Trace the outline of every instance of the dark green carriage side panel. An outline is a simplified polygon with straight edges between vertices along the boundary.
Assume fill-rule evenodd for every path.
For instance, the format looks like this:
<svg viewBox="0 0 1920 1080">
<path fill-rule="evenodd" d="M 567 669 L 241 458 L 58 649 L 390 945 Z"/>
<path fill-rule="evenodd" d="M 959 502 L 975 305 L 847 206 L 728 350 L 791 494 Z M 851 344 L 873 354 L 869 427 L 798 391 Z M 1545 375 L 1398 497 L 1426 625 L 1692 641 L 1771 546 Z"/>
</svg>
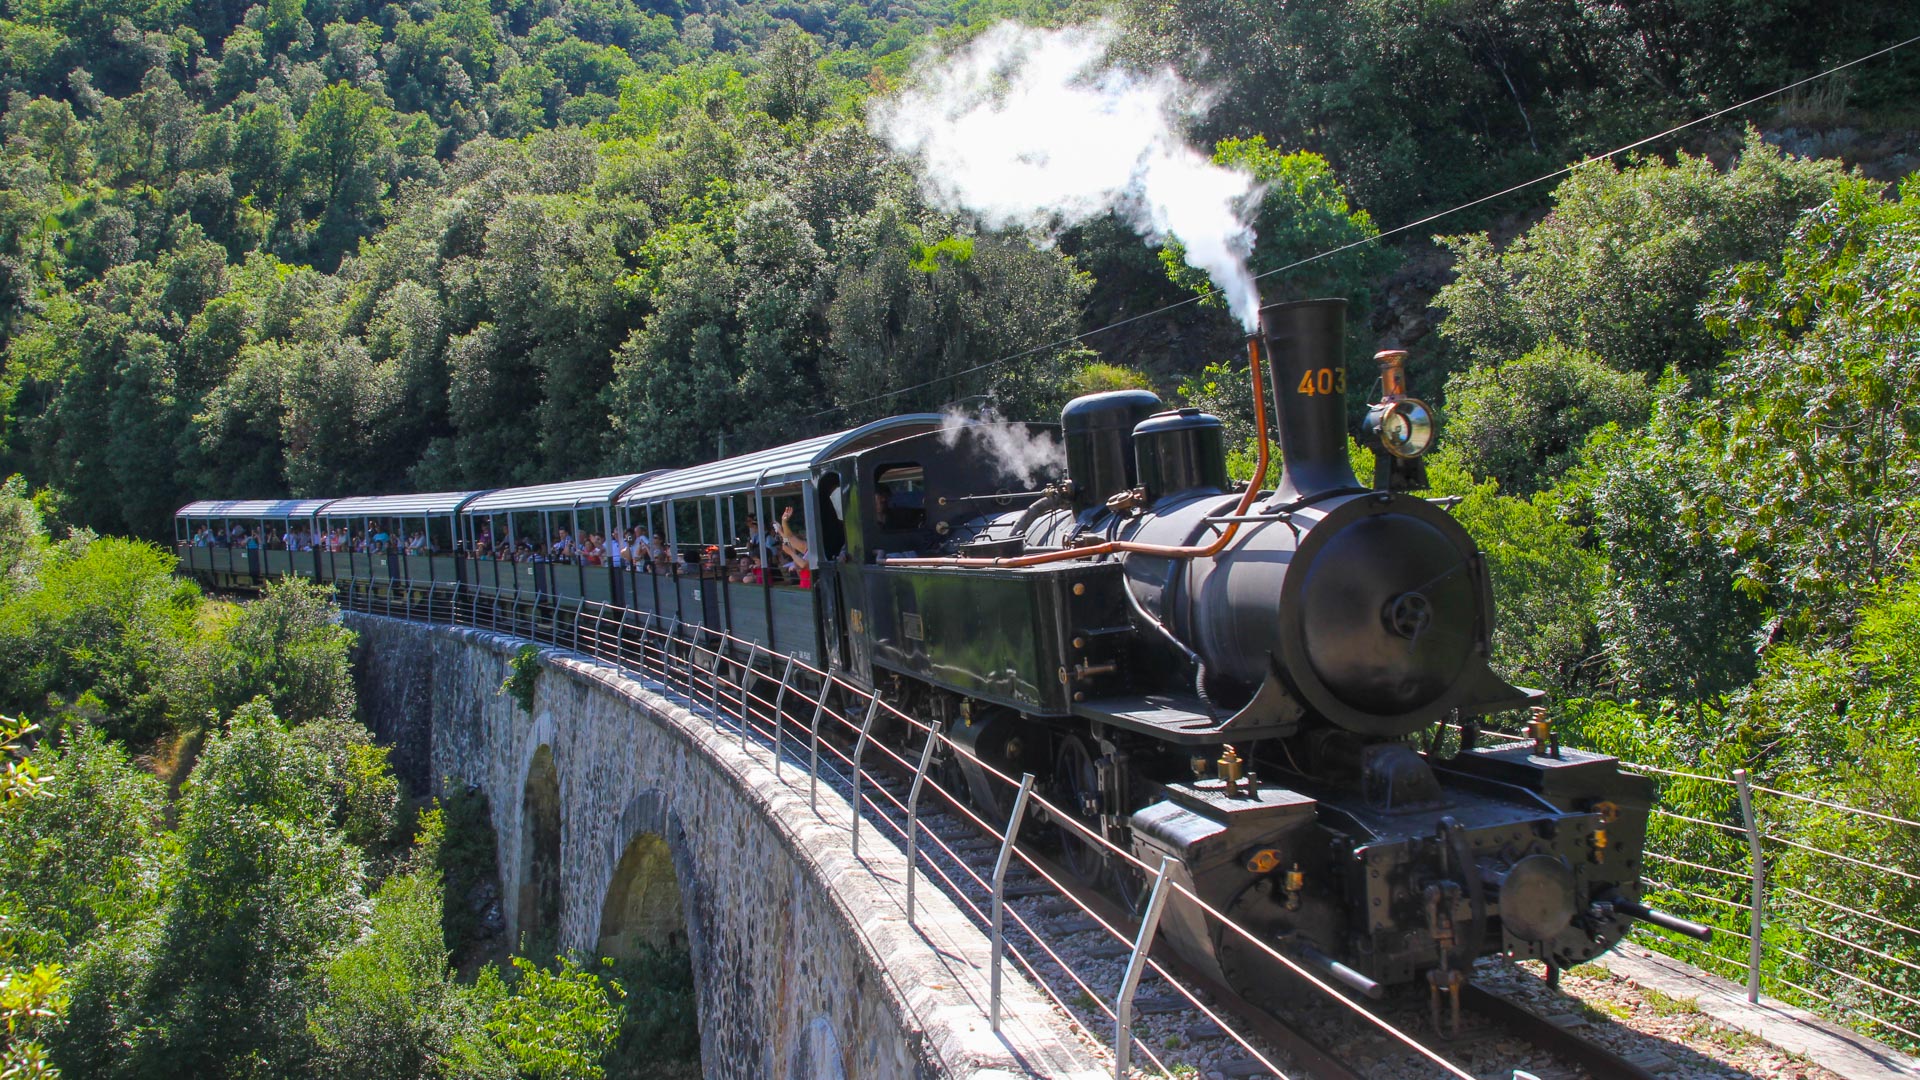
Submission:
<svg viewBox="0 0 1920 1080">
<path fill-rule="evenodd" d="M 584 594 L 584 572 L 587 568 L 570 563 L 548 563 L 546 567 L 549 592 L 557 596 L 571 598 L 581 598 Z"/>
<path fill-rule="evenodd" d="M 730 582 L 727 587 L 731 633 L 742 640 L 758 644 L 764 648 L 771 648 L 765 593 L 765 586 L 748 583 Z"/>
<path fill-rule="evenodd" d="M 794 655 L 801 661 L 817 668 L 822 666 L 822 659 L 818 654 L 817 595 L 814 590 L 776 584 L 771 590 L 773 619 L 772 648 L 782 655 Z"/>
<path fill-rule="evenodd" d="M 1122 569 L 1116 563 L 1074 563 L 1020 569 L 869 566 L 865 574 L 874 610 L 862 613 L 871 637 L 874 665 L 910 674 L 961 693 L 998 701 L 1037 715 L 1066 715 L 1071 709 L 1071 694 L 1084 684 L 1075 671 L 1087 654 L 1072 643 L 1110 634 L 1116 621 L 1111 607 Z"/>
<path fill-rule="evenodd" d="M 611 603 L 614 595 L 611 576 L 617 572 L 606 566 L 587 566 L 579 568 L 581 587 L 580 596 L 587 600 L 602 603 Z"/>
<path fill-rule="evenodd" d="M 288 576 L 292 563 L 292 555 L 284 550 L 268 550 L 260 553 L 262 575 L 271 578 L 282 578 Z"/>
</svg>

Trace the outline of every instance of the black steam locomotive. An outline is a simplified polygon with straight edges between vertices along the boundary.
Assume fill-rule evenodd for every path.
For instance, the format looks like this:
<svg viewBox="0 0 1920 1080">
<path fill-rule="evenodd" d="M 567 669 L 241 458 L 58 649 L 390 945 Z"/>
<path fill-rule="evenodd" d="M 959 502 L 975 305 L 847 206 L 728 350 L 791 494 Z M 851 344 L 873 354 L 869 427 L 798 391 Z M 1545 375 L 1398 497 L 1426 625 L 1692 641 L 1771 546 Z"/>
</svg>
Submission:
<svg viewBox="0 0 1920 1080">
<path fill-rule="evenodd" d="M 1417 979 L 1455 995 L 1475 958 L 1499 952 L 1568 966 L 1610 948 L 1636 918 L 1705 933 L 1637 903 L 1650 785 L 1609 758 L 1560 747 L 1537 716 L 1531 745 L 1475 746 L 1476 717 L 1536 707 L 1542 695 L 1509 685 L 1489 668 L 1493 604 L 1487 568 L 1475 544 L 1443 507 L 1400 491 L 1435 434 L 1431 412 L 1404 392 L 1403 353 L 1382 353 L 1382 395 L 1362 427 L 1377 462 L 1370 484 L 1356 478 L 1348 455 L 1343 300 L 1268 306 L 1252 349 L 1256 402 L 1262 402 L 1261 343 L 1270 366 L 1284 470 L 1266 489 L 1266 406 L 1257 404 L 1261 475 L 1241 489 L 1229 481 L 1219 419 L 1136 390 L 1076 398 L 1053 425 L 954 423 L 917 415 L 685 470 L 501 491 L 272 504 L 193 504 L 179 512 L 183 564 L 210 583 L 234 585 L 285 572 L 400 591 L 464 581 L 536 607 L 586 598 L 730 635 L 825 665 L 942 725 L 980 760 L 1007 774 L 1034 773 L 1054 802 L 1150 866 L 1167 856 L 1187 888 L 1297 962 L 1369 995 Z M 566 518 L 577 532 L 638 522 L 672 548 L 709 550 L 749 512 L 771 523 L 784 497 L 799 511 L 809 543 L 809 588 L 734 581 L 681 558 L 646 568 L 474 559 L 475 552 Z M 1177 901 L 1161 926 L 1187 957 L 1255 1001 L 1286 983 L 1280 964 Z M 249 516 L 310 535 L 349 520 L 397 539 L 381 551 L 206 549 L 206 523 Z M 1142 883 L 1072 831 L 1059 829 L 1062 857 L 1076 874 L 1132 898 Z M 963 757 L 944 766 L 975 801 L 1008 812 L 1011 792 Z M 1066 469 L 1034 467 L 1026 450 L 1063 436 Z M 425 542 L 399 549 L 410 519 Z"/>
<path fill-rule="evenodd" d="M 849 594 L 865 598 L 856 627 L 876 675 L 1003 773 L 1044 776 L 1062 804 L 1152 866 L 1165 855 L 1195 894 L 1298 961 L 1369 995 L 1424 974 L 1437 991 L 1456 992 L 1475 957 L 1496 953 L 1544 960 L 1554 971 L 1612 947 L 1637 917 L 1698 931 L 1636 903 L 1651 785 L 1606 757 L 1559 747 L 1539 718 L 1533 745 L 1475 747 L 1475 717 L 1536 707 L 1543 695 L 1509 685 L 1489 668 L 1493 604 L 1487 567 L 1473 541 L 1441 506 L 1394 489 L 1435 434 L 1430 410 L 1404 393 L 1403 353 L 1381 353 L 1383 394 L 1363 427 L 1379 463 L 1371 486 L 1357 480 L 1348 455 L 1342 300 L 1272 305 L 1260 312 L 1285 468 L 1271 491 L 1229 484 L 1219 419 L 1192 409 L 1165 411 L 1151 392 L 1123 391 L 1078 398 L 1062 412 L 1068 475 L 1016 508 L 980 513 L 976 495 L 999 466 L 995 440 L 927 433 L 868 450 L 849 463 L 856 488 L 873 491 L 894 462 L 913 461 L 925 490 L 925 509 L 901 516 L 886 499 L 875 511 L 880 537 L 850 537 Z M 1250 999 L 1283 985 L 1277 963 L 1191 908 L 1172 906 L 1162 927 L 1186 954 Z M 1075 871 L 1130 892 L 1138 886 L 1064 831 L 1064 853 Z M 958 762 L 978 800 L 1005 800 L 1007 792 L 965 761 Z M 1447 725 L 1463 731 L 1462 749 L 1445 758 L 1431 751 Z M 896 547 L 940 556 L 874 559 L 869 549 Z"/>
</svg>

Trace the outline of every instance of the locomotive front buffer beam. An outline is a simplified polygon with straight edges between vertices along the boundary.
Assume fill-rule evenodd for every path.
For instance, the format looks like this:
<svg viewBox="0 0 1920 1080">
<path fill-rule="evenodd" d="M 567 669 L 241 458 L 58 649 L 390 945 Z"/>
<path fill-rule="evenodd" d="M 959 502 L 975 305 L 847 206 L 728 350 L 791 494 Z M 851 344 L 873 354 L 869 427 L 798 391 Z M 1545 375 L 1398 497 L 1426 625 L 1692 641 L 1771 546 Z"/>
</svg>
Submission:
<svg viewBox="0 0 1920 1080">
<path fill-rule="evenodd" d="M 1454 996 L 1477 956 L 1499 953 L 1565 966 L 1593 957 L 1617 941 L 1638 912 L 1629 891 L 1635 875 L 1608 861 L 1606 809 L 1558 812 L 1457 791 L 1424 812 L 1382 814 L 1331 803 L 1283 786 L 1258 781 L 1230 787 L 1215 779 L 1166 785 L 1162 797 L 1131 817 L 1133 853 L 1149 866 L 1171 854 L 1182 885 L 1305 970 L 1371 998 L 1387 986 L 1426 978 L 1439 998 Z M 1163 915 L 1162 932 L 1226 985 L 1255 1003 L 1297 992 L 1301 982 L 1286 966 L 1177 895 Z"/>
</svg>

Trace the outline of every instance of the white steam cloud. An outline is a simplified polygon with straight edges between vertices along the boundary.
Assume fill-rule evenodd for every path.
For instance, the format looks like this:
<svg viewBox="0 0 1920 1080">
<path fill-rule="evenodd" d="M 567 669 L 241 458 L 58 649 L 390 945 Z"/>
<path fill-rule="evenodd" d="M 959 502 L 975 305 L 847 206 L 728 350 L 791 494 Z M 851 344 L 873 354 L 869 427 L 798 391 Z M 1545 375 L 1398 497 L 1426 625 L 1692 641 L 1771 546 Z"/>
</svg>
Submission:
<svg viewBox="0 0 1920 1080">
<path fill-rule="evenodd" d="M 977 450 L 992 458 L 1005 475 L 1030 488 L 1065 475 L 1066 458 L 1063 444 L 1049 432 L 1032 433 L 1022 424 L 984 423 L 960 410 L 950 408 L 943 412 L 940 436 L 943 445 L 951 449 L 964 438 L 970 439 Z"/>
<path fill-rule="evenodd" d="M 1259 185 L 1249 173 L 1216 165 L 1181 136 L 1182 125 L 1205 112 L 1207 97 L 1166 69 L 1144 74 L 1120 70 L 1107 62 L 1115 28 L 1104 23 L 1046 31 L 1002 22 L 928 74 L 918 86 L 872 107 L 869 127 L 898 151 L 922 158 L 930 196 L 948 210 L 971 212 L 990 228 L 1021 226 L 1053 231 L 1116 210 L 1153 244 L 1177 236 L 1189 264 L 1206 272 L 1249 332 L 1257 325 L 1258 291 L 1246 264 L 1255 236 L 1246 218 L 1256 207 Z"/>
</svg>

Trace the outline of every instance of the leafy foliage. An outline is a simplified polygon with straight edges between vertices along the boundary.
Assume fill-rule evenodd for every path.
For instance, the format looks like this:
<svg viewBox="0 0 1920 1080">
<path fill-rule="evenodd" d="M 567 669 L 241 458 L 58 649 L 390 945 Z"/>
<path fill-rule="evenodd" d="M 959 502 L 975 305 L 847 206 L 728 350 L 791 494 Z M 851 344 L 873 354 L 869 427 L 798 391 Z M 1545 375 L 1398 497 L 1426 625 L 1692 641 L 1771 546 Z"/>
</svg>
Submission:
<svg viewBox="0 0 1920 1080">
<path fill-rule="evenodd" d="M 140 743 L 162 734 L 180 717 L 193 714 L 201 700 L 189 657 L 199 597 L 197 587 L 172 575 L 174 556 L 147 543 L 104 537 L 50 548 L 31 584 L 0 603 L 0 638 L 13 661 L 0 676 L 0 697 L 13 712 L 41 711 L 56 706 L 98 719 L 114 735 Z"/>
<path fill-rule="evenodd" d="M 621 467 L 683 464 L 705 454 L 724 431 L 737 449 L 828 431 L 872 410 L 851 406 L 881 380 L 938 377 L 1072 335 L 1087 283 L 1064 257 L 1016 239 L 976 239 L 920 200 L 912 175 L 865 134 L 853 102 L 905 63 L 915 31 L 992 16 L 997 4 L 792 9 L 757 1 L 723 10 L 659 10 L 608 0 L 545 10 L 464 0 L 414 9 L 360 3 L 157 6 L 101 30 L 81 8 L 36 6 L 5 23 L 12 96 L 0 104 L 0 350 L 0 428 L 8 461 L 64 494 L 72 517 L 104 531 L 159 537 L 189 492 L 340 493 L 418 486 L 500 486 Z M 1043 348 L 1031 366 L 943 385 L 934 401 L 992 391 L 1011 412 L 1052 410 L 1079 355 Z M 896 210 L 882 223 L 862 222 L 886 196 Z M 900 334 L 850 320 L 898 317 Z"/>
<path fill-rule="evenodd" d="M 1774 260 L 1799 214 L 1825 200 L 1842 175 L 1837 163 L 1786 157 L 1751 129 L 1736 164 L 1724 172 L 1707 159 L 1681 154 L 1672 166 L 1645 161 L 1623 170 L 1609 162 L 1582 167 L 1554 190 L 1552 212 L 1501 251 L 1485 233 L 1446 240 L 1456 257 L 1456 281 L 1441 290 L 1434 303 L 1447 313 L 1442 332 L 1476 369 L 1496 367 L 1551 343 L 1582 351 L 1615 370 L 1656 376 L 1670 365 L 1689 372 L 1711 369 L 1721 349 L 1697 313 L 1727 265 L 1746 260 Z"/>
<path fill-rule="evenodd" d="M 1920 365 L 1915 351 L 1920 322 L 1920 178 L 1909 178 L 1893 201 L 1861 182 L 1848 182 L 1798 226 L 1777 269 L 1765 264 L 1742 264 L 1709 312 L 1711 324 L 1734 345 L 1717 387 L 1721 405 L 1708 416 L 1702 432 L 1722 453 L 1715 472 L 1727 493 L 1714 508 L 1718 534 L 1739 557 L 1740 586 L 1774 608 L 1777 618 L 1828 636 L 1843 633 L 1863 596 L 1860 584 L 1885 580 L 1913 557 L 1914 519 L 1920 485 Z"/>
<path fill-rule="evenodd" d="M 509 674 L 500 687 L 500 692 L 512 698 L 524 713 L 532 713 L 535 697 L 537 681 L 540 671 L 540 648 L 533 644 L 522 645 L 509 661 Z"/>
<path fill-rule="evenodd" d="M 1579 460 L 1587 434 L 1610 423 L 1629 429 L 1644 423 L 1651 409 L 1651 394 L 1642 376 L 1609 368 L 1592 356 L 1556 343 L 1544 345 L 1509 362 L 1478 367 L 1454 374 L 1446 388 L 1448 446 L 1458 462 L 1473 474 L 1496 480 L 1503 491 L 1524 495 L 1543 489 Z"/>
<path fill-rule="evenodd" d="M 356 635 L 340 624 L 326 587 L 295 577 L 272 581 L 257 599 L 231 609 L 231 615 L 207 643 L 223 666 L 212 675 L 219 692 L 213 697 L 213 707 L 224 714 L 260 696 L 282 720 L 297 724 L 352 715 L 356 704 L 348 656 Z"/>
<path fill-rule="evenodd" d="M 1387 224 L 1399 223 L 1502 187 L 1705 111 L 1708 104 L 1728 104 L 1910 36 L 1920 28 L 1920 14 L 1868 0 L 1847 0 L 1813 18 L 1791 0 L 1739 4 L 1641 5 L 1555 0 L 1431 4 L 1389 0 L 1263 0 L 1229 4 L 1208 0 L 1132 0 L 1121 9 L 1139 58 L 1169 63 L 1222 89 L 1208 122 L 1216 134 L 1263 134 L 1276 145 L 1301 147 L 1326 155 L 1359 201 Z M 1886 65 L 1841 88 L 1841 98 L 1869 108 L 1909 101 L 1918 76 L 1911 65 Z"/>
<path fill-rule="evenodd" d="M 1475 481 L 1470 474 L 1447 460 L 1429 463 L 1430 497 L 1461 497 L 1453 513 L 1479 544 L 1489 566 L 1499 618 L 1493 629 L 1495 668 L 1516 682 L 1562 694 L 1590 687 L 1594 681 L 1593 660 L 1598 649 L 1595 614 L 1606 563 L 1587 544 L 1581 530 L 1560 519 L 1548 500 L 1503 494 L 1492 481 Z"/>
<path fill-rule="evenodd" d="M 606 1074 L 601 1061 L 613 1043 L 620 1024 L 620 1008 L 615 1002 L 625 994 L 619 985 L 563 956 L 552 970 L 544 969 L 522 956 L 511 960 L 516 978 L 511 988 L 493 967 L 483 970 L 474 991 L 482 1000 L 493 999 L 492 1015 L 485 1023 L 485 1030 L 499 1042 L 522 1075 L 538 1080 L 597 1080 Z"/>
<path fill-rule="evenodd" d="M 0 491 L 0 522 L 18 530 L 0 539 L 17 557 L 10 592 L 0 596 L 0 616 L 22 632 L 46 620 L 24 644 L 48 659 L 13 688 L 46 701 L 81 703 L 29 749 L 24 721 L 0 729 L 7 759 L 0 780 L 0 1051 L 8 1075 L 165 1076 L 430 1076 L 488 1078 L 584 1073 L 608 1053 L 620 1021 L 619 986 L 581 969 L 524 967 L 511 979 L 456 980 L 443 927 L 455 927 L 476 884 L 495 873 L 484 799 L 452 799 L 453 842 L 440 812 L 424 814 L 418 844 L 408 845 L 404 796 L 383 749 L 350 717 L 354 704 L 347 660 L 353 640 L 322 591 L 286 584 L 245 605 L 207 605 L 194 586 L 171 577 L 171 559 L 140 542 L 106 539 L 50 543 L 17 482 Z M 131 738 L 153 755 L 136 761 L 126 749 Z M 179 797 L 148 765 L 173 773 Z M 113 710 L 146 710 L 137 726 Z M 273 702 L 285 700 L 293 717 L 275 716 Z M 691 1020 L 655 1003 L 651 1014 Z"/>
</svg>

